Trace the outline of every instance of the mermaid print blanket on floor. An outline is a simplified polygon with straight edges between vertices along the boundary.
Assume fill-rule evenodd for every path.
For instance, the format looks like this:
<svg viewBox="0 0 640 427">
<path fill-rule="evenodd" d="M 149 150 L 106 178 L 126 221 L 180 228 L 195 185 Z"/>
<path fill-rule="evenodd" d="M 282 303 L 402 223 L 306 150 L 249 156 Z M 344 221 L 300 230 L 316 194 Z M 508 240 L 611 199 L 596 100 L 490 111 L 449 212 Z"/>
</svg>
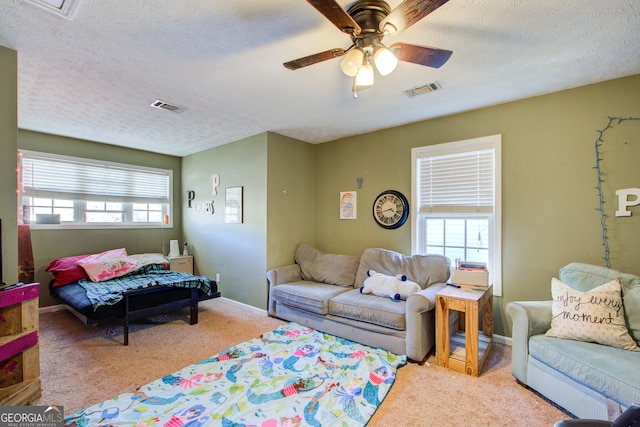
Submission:
<svg viewBox="0 0 640 427">
<path fill-rule="evenodd" d="M 67 416 L 64 423 L 70 426 L 86 426 L 187 427 L 212 426 L 237 427 L 252 426 L 269 427 L 292 426 L 361 426 L 366 424 L 389 391 L 395 379 L 397 369 L 406 364 L 406 357 L 356 343 L 292 323 L 288 323 L 262 336 L 240 344 L 141 387 L 133 393 L 125 393 Z"/>
</svg>

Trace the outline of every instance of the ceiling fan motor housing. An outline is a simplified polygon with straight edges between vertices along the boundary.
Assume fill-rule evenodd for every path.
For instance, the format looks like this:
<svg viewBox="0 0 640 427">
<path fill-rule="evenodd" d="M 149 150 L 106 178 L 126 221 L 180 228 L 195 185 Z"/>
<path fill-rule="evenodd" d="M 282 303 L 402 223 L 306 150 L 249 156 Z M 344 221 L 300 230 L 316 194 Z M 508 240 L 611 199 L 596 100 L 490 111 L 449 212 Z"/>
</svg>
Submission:
<svg viewBox="0 0 640 427">
<path fill-rule="evenodd" d="M 368 47 L 372 46 L 381 40 L 384 35 L 379 28 L 381 21 L 391 12 L 391 8 L 386 2 L 378 0 L 361 0 L 352 5 L 347 12 L 352 18 L 361 28 L 361 32 L 357 34 L 352 32 L 351 36 L 352 40 L 355 45 L 361 47 Z"/>
</svg>

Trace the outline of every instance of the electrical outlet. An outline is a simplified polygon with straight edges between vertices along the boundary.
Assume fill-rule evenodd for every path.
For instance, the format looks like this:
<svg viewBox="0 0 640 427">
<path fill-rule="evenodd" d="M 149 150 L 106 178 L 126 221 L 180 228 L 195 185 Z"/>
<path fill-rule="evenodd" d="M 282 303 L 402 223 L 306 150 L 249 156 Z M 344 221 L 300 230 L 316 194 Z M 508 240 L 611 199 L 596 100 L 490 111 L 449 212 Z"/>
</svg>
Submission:
<svg viewBox="0 0 640 427">
<path fill-rule="evenodd" d="M 215 277 L 215 281 L 218 282 L 220 282 L 221 278 L 220 280 L 220 274 L 218 273 L 216 273 Z"/>
</svg>

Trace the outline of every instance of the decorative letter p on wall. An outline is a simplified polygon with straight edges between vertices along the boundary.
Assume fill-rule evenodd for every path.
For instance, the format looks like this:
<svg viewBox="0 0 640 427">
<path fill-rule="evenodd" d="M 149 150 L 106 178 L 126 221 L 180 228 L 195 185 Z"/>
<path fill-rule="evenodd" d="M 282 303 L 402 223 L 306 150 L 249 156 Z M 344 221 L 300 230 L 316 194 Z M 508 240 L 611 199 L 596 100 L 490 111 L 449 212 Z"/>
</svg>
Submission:
<svg viewBox="0 0 640 427">
<path fill-rule="evenodd" d="M 616 195 L 618 196 L 618 209 L 615 213 L 616 216 L 631 216 L 632 212 L 627 210 L 628 207 L 640 205 L 640 188 L 629 188 L 625 189 L 621 189 L 616 191 Z M 636 199 L 630 200 L 629 196 L 635 196 Z"/>
</svg>

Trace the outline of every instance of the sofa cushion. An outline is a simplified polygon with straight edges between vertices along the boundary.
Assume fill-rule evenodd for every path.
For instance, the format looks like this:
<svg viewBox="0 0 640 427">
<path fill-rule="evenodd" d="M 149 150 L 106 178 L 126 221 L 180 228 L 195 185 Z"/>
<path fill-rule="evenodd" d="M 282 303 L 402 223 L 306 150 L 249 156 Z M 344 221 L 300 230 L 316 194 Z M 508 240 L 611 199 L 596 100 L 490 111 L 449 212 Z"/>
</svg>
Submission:
<svg viewBox="0 0 640 427">
<path fill-rule="evenodd" d="M 329 314 L 353 320 L 364 322 L 398 330 L 405 330 L 406 324 L 405 319 L 406 305 L 406 301 L 396 301 L 386 298 L 380 298 L 373 295 L 361 294 L 358 288 L 349 291 L 333 297 L 329 302 Z"/>
<path fill-rule="evenodd" d="M 529 341 L 530 356 L 574 379 L 578 382 L 618 402 L 628 404 L 640 401 L 640 372 L 637 368 L 640 364 L 640 353 L 627 351 L 613 347 L 592 343 L 559 339 L 536 334 Z"/>
<path fill-rule="evenodd" d="M 552 278 L 551 287 L 553 300 L 551 328 L 546 332 L 546 336 L 582 341 L 595 342 L 627 350 L 640 351 L 634 340 L 629 334 L 625 319 L 620 284 L 616 279 L 585 292 L 581 292 L 573 289 L 556 278 Z"/>
<path fill-rule="evenodd" d="M 349 291 L 349 288 L 342 287 L 309 281 L 299 281 L 272 287 L 271 291 L 272 299 L 282 304 L 318 314 L 323 315 L 328 314 L 328 301 L 332 298 L 342 293 Z"/>
<path fill-rule="evenodd" d="M 362 287 L 367 277 L 367 271 L 371 270 L 388 275 L 406 274 L 408 280 L 415 282 L 423 289 L 424 289 L 435 283 L 443 283 L 448 280 L 450 272 L 450 263 L 447 257 L 440 255 L 417 255 L 407 256 L 400 253 L 384 249 L 376 248 L 369 248 L 364 251 L 361 257 L 355 280 L 355 287 L 358 288 Z"/>
<path fill-rule="evenodd" d="M 340 286 L 353 287 L 356 272 L 358 267 L 359 257 L 346 255 L 334 254 L 326 254 L 314 247 L 305 243 L 301 243 L 296 250 L 294 257 L 296 263 L 300 266 L 302 278 L 306 280 L 330 284 Z"/>
<path fill-rule="evenodd" d="M 588 290 L 617 278 L 621 284 L 623 302 L 628 330 L 638 345 L 640 345 L 640 277 L 632 274 L 627 274 L 601 266 L 597 266 L 584 263 L 573 262 L 560 269 L 559 279 L 574 289 L 582 291 Z"/>
</svg>

